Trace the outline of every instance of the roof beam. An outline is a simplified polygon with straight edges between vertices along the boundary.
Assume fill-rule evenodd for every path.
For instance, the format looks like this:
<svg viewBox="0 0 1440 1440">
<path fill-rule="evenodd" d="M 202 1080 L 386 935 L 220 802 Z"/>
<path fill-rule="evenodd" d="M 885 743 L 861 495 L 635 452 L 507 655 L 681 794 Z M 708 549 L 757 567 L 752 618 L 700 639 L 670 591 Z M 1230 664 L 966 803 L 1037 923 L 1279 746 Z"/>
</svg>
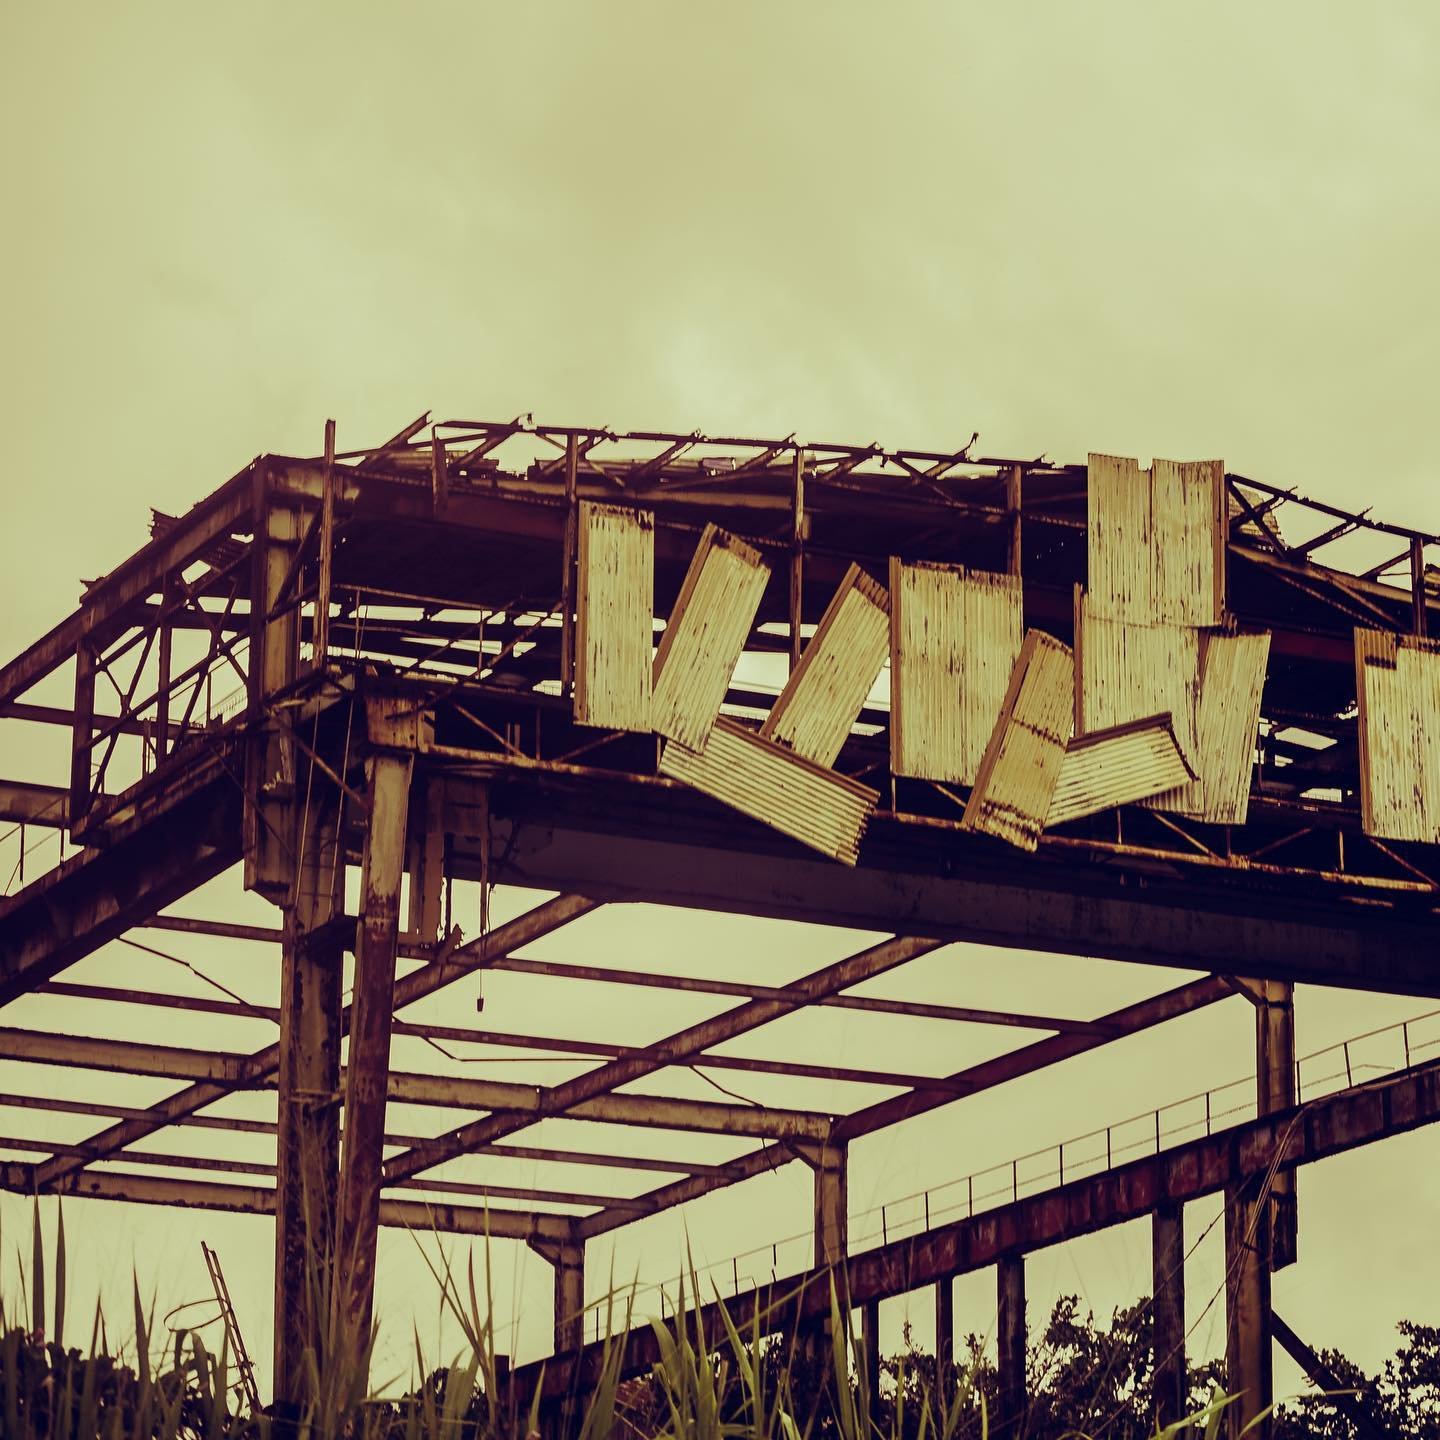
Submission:
<svg viewBox="0 0 1440 1440">
<path fill-rule="evenodd" d="M 86 1170 L 70 1176 L 51 1187 L 53 1193 L 108 1200 L 274 1216 L 276 1195 L 272 1188 L 166 1177 Z M 379 1223 L 384 1226 L 503 1239 L 565 1241 L 573 1235 L 574 1217 L 411 1200 L 381 1199 Z M 29 1166 L 16 1163 L 0 1163 L 0 1188 L 30 1194 Z"/>
<path fill-rule="evenodd" d="M 949 1077 L 951 1092 L 917 1091 L 837 1119 L 833 1135 L 836 1140 L 866 1133 L 948 1102 L 956 1093 L 975 1094 L 1045 1068 L 1064 1059 L 1224 999 L 1232 993 L 1222 980 L 1208 978 L 1100 1017 L 1097 1032 L 1088 1035 L 1051 1037 L 966 1068 Z M 648 1213 L 657 1213 L 737 1182 L 733 1178 L 685 1177 L 635 1198 L 648 1204 Z M 776 1145 L 749 1152 L 731 1163 L 733 1169 L 744 1169 L 746 1179 L 794 1158 Z M 587 1237 L 617 1228 L 636 1218 L 634 1214 L 611 1210 L 586 1218 L 584 1232 Z"/>
<path fill-rule="evenodd" d="M 69 790 L 64 788 L 21 781 L 0 779 L 0 820 L 60 829 L 69 828 Z"/>
<path fill-rule="evenodd" d="M 490 957 L 533 942 L 597 907 L 597 902 L 579 895 L 559 895 L 501 926 L 489 934 L 398 980 L 395 987 L 396 1009 L 416 1001 L 483 966 Z M 128 1118 L 87 1141 L 101 1156 L 114 1153 L 224 1097 L 233 1089 L 253 1087 L 274 1076 L 279 1066 L 279 1047 L 277 1042 L 241 1059 L 238 1082 L 200 1080 L 154 1105 L 143 1118 Z M 81 1168 L 84 1162 L 72 1157 L 55 1157 L 36 1168 L 36 1184 L 43 1189 Z M 349 1007 L 341 1016 L 342 1033 L 349 1029 Z"/>
<path fill-rule="evenodd" d="M 274 1069 L 255 1077 L 252 1056 L 12 1028 L 0 1028 L 0 1043 L 8 1060 L 190 1081 L 194 1085 L 240 1089 L 270 1089 L 276 1084 Z M 568 1118 L 645 1127 L 770 1138 L 825 1139 L 831 1128 L 830 1117 L 806 1111 L 646 1095 L 599 1093 L 568 1108 Z M 488 1111 L 505 1118 L 507 1134 L 550 1114 L 545 1098 L 550 1092 L 536 1086 L 462 1076 L 443 1076 L 390 1071 L 387 1099 L 392 1103 Z M 418 1154 L 429 1167 L 455 1155 L 447 1137 L 440 1137 L 404 1154 Z M 81 1147 L 85 1161 L 113 1156 L 114 1150 L 97 1140 Z M 408 1176 L 386 1176 L 389 1185 Z"/>
<path fill-rule="evenodd" d="M 561 1085 L 542 1091 L 538 1113 L 545 1116 L 582 1115 L 587 1108 L 623 1098 L 612 1094 L 619 1087 L 673 1064 L 684 1062 L 714 1045 L 754 1030 L 815 1000 L 897 967 L 940 946 L 942 942 L 922 937 L 894 937 L 810 974 L 789 988 L 796 1000 L 750 1000 L 732 1010 L 661 1039 L 631 1055 L 615 1059 Z M 459 1127 L 442 1139 L 438 1157 L 468 1153 L 510 1133 L 525 1123 L 512 1116 L 492 1115 Z M 437 1163 L 436 1153 L 405 1152 L 386 1161 L 383 1170 L 386 1180 L 408 1178 Z"/>
</svg>

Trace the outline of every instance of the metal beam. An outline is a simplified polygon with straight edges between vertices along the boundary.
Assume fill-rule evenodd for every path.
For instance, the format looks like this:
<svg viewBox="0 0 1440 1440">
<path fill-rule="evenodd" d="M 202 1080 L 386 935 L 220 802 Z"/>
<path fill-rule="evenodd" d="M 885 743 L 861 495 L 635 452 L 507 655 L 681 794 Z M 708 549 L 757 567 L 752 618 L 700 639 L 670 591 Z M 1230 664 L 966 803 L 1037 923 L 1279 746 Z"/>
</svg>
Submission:
<svg viewBox="0 0 1440 1440">
<path fill-rule="evenodd" d="M 239 858 L 239 794 L 228 780 L 184 799 L 139 831 L 102 848 L 82 851 L 0 904 L 0 1006 L 18 997 L 153 913 L 221 873 Z"/>
<path fill-rule="evenodd" d="M 876 815 L 867 832 L 862 863 L 853 869 L 810 857 L 762 831 L 698 809 L 667 789 L 627 783 L 613 787 L 591 775 L 584 816 L 566 802 L 566 778 L 547 774 L 543 805 L 534 804 L 527 786 L 540 777 L 500 762 L 492 768 L 507 781 L 494 794 L 495 852 L 510 857 L 497 882 L 580 890 L 593 895 L 861 928 L 918 931 L 951 940 L 1207 971 L 1221 954 L 1239 971 L 1268 978 L 1431 996 L 1440 995 L 1440 969 L 1433 960 L 1440 938 L 1434 891 L 1419 887 L 1403 896 L 1405 905 L 1350 902 L 1328 883 L 1263 892 L 1240 873 L 1189 871 L 1180 863 L 1146 859 L 1143 885 L 1119 869 L 1123 857 L 1076 872 L 1068 866 L 1022 863 L 942 823 Z"/>
<path fill-rule="evenodd" d="M 485 962 L 487 954 L 503 954 L 509 948 L 521 948 L 595 908 L 595 902 L 582 896 L 562 895 L 545 902 L 485 936 L 404 977 L 396 986 L 396 1008 L 404 1007 L 469 974 Z M 279 1068 L 279 1043 L 267 1046 L 240 1060 L 238 1079 L 218 1082 L 203 1081 L 164 1099 L 145 1113 L 145 1118 L 127 1118 L 89 1141 L 102 1157 L 122 1149 L 224 1097 L 231 1089 L 253 1087 L 266 1081 Z M 74 1159 L 58 1158 L 37 1167 L 36 1183 L 42 1189 L 81 1166 Z M 342 1031 L 348 1029 L 349 1009 L 342 1016 Z M 80 1063 L 75 1061 L 57 1061 L 51 1063 Z"/>
<path fill-rule="evenodd" d="M 1310 1102 L 1293 1110 L 1261 1118 L 1064 1185 L 851 1256 L 847 1265 L 848 1292 L 853 1306 L 905 1294 L 941 1279 L 995 1265 L 1004 1255 L 1023 1254 L 1149 1215 L 1161 1206 L 1179 1204 L 1240 1185 L 1261 1183 L 1271 1171 L 1301 1166 L 1440 1121 L 1440 1061 Z M 756 1314 L 789 1324 L 801 1318 L 820 1318 L 829 1308 L 829 1270 L 813 1270 L 723 1300 L 727 1315 L 743 1331 Z M 570 1364 L 544 1361 L 515 1372 L 520 1384 L 534 1383 L 543 1362 L 545 1392 L 555 1394 L 596 1374 L 602 1346 L 590 1345 L 580 1359 L 581 1374 Z M 658 1359 L 652 1332 L 638 1328 L 625 1339 L 625 1372 L 641 1371 Z M 696 1323 L 719 1340 L 724 1331 L 716 1305 L 709 1305 Z M 580 1220 L 576 1229 L 589 1234 L 588 1221 Z"/>
<path fill-rule="evenodd" d="M 87 1142 L 97 1159 L 112 1156 L 135 1140 L 117 1144 L 115 1138 L 127 1125 L 150 1133 L 238 1089 L 275 1089 L 275 1060 L 257 1063 L 256 1056 L 0 1027 L 6 1058 L 77 1068 L 195 1081 L 190 1088 L 144 1112 L 145 1122 L 128 1121 Z M 766 1138 L 825 1140 L 832 1130 L 832 1117 L 809 1111 L 626 1093 L 601 1095 L 573 1106 L 565 1118 L 703 1133 Z M 545 1089 L 521 1083 L 391 1071 L 387 1096 L 390 1102 L 445 1108 L 492 1111 L 514 1118 L 517 1131 L 545 1117 Z M 445 1136 L 422 1142 L 416 1149 L 432 1165 L 450 1157 L 451 1145 Z M 80 1167 L 73 1159 L 42 1167 L 36 1181 L 45 1188 L 55 1176 Z M 175 1118 L 162 1118 L 161 1110 L 175 1110 Z M 386 1175 L 386 1184 L 405 1177 Z M 734 1166 L 726 1166 L 718 1174 L 732 1173 Z M 341 1069 L 342 1086 L 348 1071 Z"/>
<path fill-rule="evenodd" d="M 1186 1349 L 1183 1205 L 1177 1204 L 1159 1207 L 1152 1216 L 1152 1416 L 1157 1430 L 1180 1421 L 1187 1413 L 1189 1391 Z"/>
<path fill-rule="evenodd" d="M 56 1187 L 55 1193 L 98 1199 L 273 1216 L 276 1205 L 273 1188 L 155 1176 L 88 1170 L 68 1177 Z M 569 1238 L 574 1223 L 572 1217 L 433 1202 L 389 1199 L 380 1202 L 379 1219 L 380 1226 L 528 1241 L 533 1238 L 561 1240 Z M 29 1166 L 8 1163 L 0 1164 L 0 1189 L 30 1193 Z"/>
<path fill-rule="evenodd" d="M 1026 1375 L 1027 1328 L 1026 1323 L 1025 1260 L 1023 1253 L 1009 1253 L 1000 1257 L 997 1267 L 997 1301 L 998 1401 L 995 1435 L 1013 1437 L 1022 1433 L 1028 1402 Z"/>
<path fill-rule="evenodd" d="M 880 1103 L 895 1110 L 874 1106 L 837 1119 L 831 1138 L 846 1141 L 949 1102 L 957 1092 L 971 1095 L 1041 1069 L 1074 1055 L 1223 999 L 1231 993 L 1224 981 L 1212 979 L 1192 983 L 1100 1018 L 1092 1035 L 1051 1037 L 972 1066 L 949 1078 L 952 1087 L 946 1092 L 918 1092 Z M 733 1178 L 690 1177 L 658 1188 L 641 1197 L 654 1212 L 692 1200 L 737 1181 Z M 731 1168 L 744 1168 L 747 1178 L 770 1170 L 793 1157 L 777 1147 L 765 1147 L 738 1158 Z M 603 1212 L 582 1222 L 588 1237 L 628 1224 L 633 1215 Z"/>
<path fill-rule="evenodd" d="M 1227 1393 L 1234 1399 L 1226 1414 L 1226 1432 L 1230 1440 L 1268 1440 L 1271 1433 L 1270 1412 L 1273 1401 L 1271 1301 L 1270 1210 L 1266 1175 L 1262 1174 L 1225 1186 L 1224 1212 Z"/>
<path fill-rule="evenodd" d="M 60 829 L 69 828 L 69 792 L 67 788 L 10 780 L 0 780 L 0 820 Z"/>
<path fill-rule="evenodd" d="M 1305 1373 L 1309 1381 L 1325 1393 L 1325 1398 L 1353 1425 L 1360 1440 L 1395 1440 L 1390 1431 L 1381 1428 L 1354 1390 L 1346 1385 L 1328 1364 L 1276 1313 L 1272 1311 L 1271 1318 L 1274 1339 Z"/>
<path fill-rule="evenodd" d="M 713 1045 L 737 1037 L 792 1012 L 811 999 L 849 987 L 937 948 L 941 942 L 919 937 L 895 937 L 817 971 L 788 988 L 803 1000 L 754 1000 L 660 1040 L 635 1055 L 616 1059 L 561 1085 L 541 1092 L 539 1115 L 556 1117 L 608 1096 L 619 1087 L 672 1064 L 682 1062 Z M 523 1122 L 508 1116 L 492 1116 L 463 1125 L 450 1133 L 440 1146 L 439 1157 L 469 1153 L 522 1127 Z M 412 1152 L 393 1157 L 384 1164 L 386 1178 L 407 1178 L 436 1163 L 435 1154 Z"/>
</svg>

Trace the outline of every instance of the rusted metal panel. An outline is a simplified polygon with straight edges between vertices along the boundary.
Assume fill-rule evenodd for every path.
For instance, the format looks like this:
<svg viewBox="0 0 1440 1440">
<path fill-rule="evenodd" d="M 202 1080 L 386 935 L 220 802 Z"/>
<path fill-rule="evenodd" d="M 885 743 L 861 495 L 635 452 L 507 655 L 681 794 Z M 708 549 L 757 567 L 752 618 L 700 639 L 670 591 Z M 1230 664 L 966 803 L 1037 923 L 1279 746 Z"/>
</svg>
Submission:
<svg viewBox="0 0 1440 1440">
<path fill-rule="evenodd" d="M 1002 838 L 1024 849 L 1035 850 L 1055 790 L 1073 724 L 1074 700 L 1074 660 L 1072 650 L 1044 632 L 1031 630 L 1025 637 L 1005 699 L 964 813 L 964 827 Z"/>
<path fill-rule="evenodd" d="M 1168 713 L 1180 753 L 1189 759 L 1196 750 L 1195 721 L 1199 688 L 1201 632 L 1194 627 L 1164 624 L 1141 624 L 1106 617 L 1088 594 L 1077 595 L 1076 644 L 1078 673 L 1076 731 L 1083 735 Z"/>
<path fill-rule="evenodd" d="M 1357 628 L 1355 632 L 1356 687 L 1359 706 L 1359 725 L 1362 826 L 1367 834 L 1390 839 L 1440 843 L 1440 642 Z"/>
<path fill-rule="evenodd" d="M 885 662 L 889 645 L 890 605 L 888 592 L 856 565 L 852 564 L 759 733 L 822 766 L 833 766 Z"/>
<path fill-rule="evenodd" d="M 654 658 L 651 724 L 656 732 L 696 752 L 705 748 L 733 671 L 742 653 L 771 572 L 756 549 L 710 523 L 702 536 Z"/>
<path fill-rule="evenodd" d="M 1192 781 L 1196 776 L 1179 749 L 1169 715 L 1159 715 L 1072 739 L 1067 748 L 1045 822 L 1049 827 L 1160 794 Z"/>
<path fill-rule="evenodd" d="M 1225 599 L 1225 507 L 1224 466 L 1222 461 L 1176 462 L 1156 458 L 1152 465 L 1150 490 L 1153 567 L 1153 619 L 1166 623 L 1208 626 L 1222 623 Z"/>
<path fill-rule="evenodd" d="M 580 723 L 612 729 L 649 731 L 654 650 L 654 520 L 652 512 L 586 502 L 579 506 L 576 668 L 573 714 Z"/>
<path fill-rule="evenodd" d="M 1020 577 L 929 563 L 905 563 L 892 558 L 890 573 L 891 615 L 891 764 L 895 774 L 972 785 L 996 723 L 1023 639 L 1022 596 Z"/>
<path fill-rule="evenodd" d="M 1246 822 L 1270 642 L 1269 633 L 1230 633 L 1211 631 L 1203 635 L 1201 676 L 1195 723 L 1195 746 L 1190 755 L 1196 774 L 1195 782 L 1156 802 L 1211 823 L 1242 824 Z"/>
<path fill-rule="evenodd" d="M 725 717 L 718 719 L 702 754 L 683 746 L 666 745 L 659 767 L 665 773 L 851 867 L 857 862 L 859 840 L 878 799 L 877 792 L 845 776 L 810 762 Z"/>
<path fill-rule="evenodd" d="M 1147 472 L 1131 458 L 1090 454 L 1088 465 L 1088 588 L 1096 614 L 1121 621 L 1202 626 L 1220 624 L 1224 614 L 1225 496 L 1222 461 L 1178 462 L 1157 459 Z"/>
</svg>

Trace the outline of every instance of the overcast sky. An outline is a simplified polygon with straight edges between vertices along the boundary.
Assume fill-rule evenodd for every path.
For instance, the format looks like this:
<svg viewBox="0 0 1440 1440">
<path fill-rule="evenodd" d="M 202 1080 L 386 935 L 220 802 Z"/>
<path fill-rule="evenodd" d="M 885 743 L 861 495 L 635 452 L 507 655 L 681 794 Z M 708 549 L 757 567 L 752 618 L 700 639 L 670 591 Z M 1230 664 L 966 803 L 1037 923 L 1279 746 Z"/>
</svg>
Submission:
<svg viewBox="0 0 1440 1440">
<path fill-rule="evenodd" d="M 180 512 L 262 451 L 316 453 L 329 415 L 344 447 L 380 440 L 417 414 L 541 420 L 954 449 L 978 429 L 985 452 L 1081 461 L 1087 452 L 1224 458 L 1232 470 L 1440 530 L 1432 425 L 1440 315 L 1439 14 L 1432 5 L 877 4 L 616 4 L 7 5 L 0 16 L 0 140 L 5 182 L 0 654 L 9 657 L 74 606 L 80 580 L 105 572 L 145 540 L 149 506 Z M 1249 1010 L 1238 1000 L 856 1147 L 851 1208 L 860 1210 L 1239 1075 L 1251 1065 Z M 1301 1264 L 1276 1278 L 1276 1306 L 1309 1341 L 1378 1365 L 1402 1315 L 1435 1322 L 1440 1137 L 1426 1133 L 1309 1169 L 1301 1178 Z M 218 1245 L 252 1351 L 269 1363 L 271 1227 L 264 1220 L 89 1204 L 68 1206 L 74 1304 L 102 1290 L 121 1316 L 132 1262 L 162 1308 L 206 1293 L 199 1238 Z M 605 911 L 534 953 L 783 982 L 865 942 L 837 932 L 634 910 Z M 1176 982 L 1171 972 L 957 947 L 872 991 L 1092 1015 Z M 662 1221 L 619 1232 L 614 1273 L 655 1278 L 672 1269 L 685 1233 L 711 1259 L 805 1227 L 810 1178 L 794 1166 Z M 834 1011 L 748 1036 L 735 1050 L 944 1072 L 1013 1043 L 1016 1035 Z M 575 995 L 501 975 L 486 979 L 486 1025 L 642 1042 L 725 1006 L 595 986 Z M 1139 1225 L 1036 1256 L 1029 1267 L 1032 1320 L 1067 1290 L 1105 1311 L 1149 1289 L 1149 1233 Z M 245 1049 L 274 1030 L 94 1014 L 69 1002 L 23 1000 L 0 1019 Z M 389 1234 L 382 1243 L 383 1355 L 402 1370 L 413 1316 L 433 1339 L 434 1290 L 408 1236 Z M 1305 990 L 1298 1001 L 1302 1053 L 1427 1007 Z M 548 1271 L 513 1245 L 496 1251 L 501 1304 L 520 1314 L 519 1354 L 538 1352 L 548 1333 Z M 167 948 L 258 1001 L 273 997 L 277 955 L 169 936 Z M 148 1102 L 166 1087 L 0 1064 L 4 1086 Z M 1222 1344 L 1218 1228 L 1195 1251 L 1190 1286 L 1197 1352 Z M 174 963 L 115 945 L 76 968 L 76 978 L 193 989 Z M 956 1323 L 983 1331 L 994 1321 L 993 1280 L 962 1281 Z M 230 877 L 192 913 L 274 919 Z M 475 1013 L 476 983 L 454 987 L 425 1014 L 458 1024 Z M 75 1125 L 4 1111 L 4 1131 L 79 1138 Z M 7 1287 L 25 1205 L 0 1200 Z M 0 755 L 35 771 L 38 752 L 4 722 Z M 552 1081 L 574 1070 L 496 1062 L 479 1072 Z M 757 1097 L 830 1106 L 828 1091 L 755 1087 Z M 1190 1207 L 1192 1240 L 1215 1219 L 1214 1204 Z M 594 1169 L 562 1177 L 586 1189 L 616 1182 Z"/>
</svg>

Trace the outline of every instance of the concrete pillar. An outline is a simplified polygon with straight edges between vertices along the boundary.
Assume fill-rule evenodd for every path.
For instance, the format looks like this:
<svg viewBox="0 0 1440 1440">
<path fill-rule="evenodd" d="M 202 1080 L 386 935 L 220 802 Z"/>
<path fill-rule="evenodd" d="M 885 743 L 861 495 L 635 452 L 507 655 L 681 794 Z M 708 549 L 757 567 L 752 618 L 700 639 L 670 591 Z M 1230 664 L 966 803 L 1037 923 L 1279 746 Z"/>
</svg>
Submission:
<svg viewBox="0 0 1440 1440">
<path fill-rule="evenodd" d="M 1186 1413 L 1188 1397 L 1188 1375 L 1185 1348 L 1185 1299 L 1183 1206 L 1178 1204 L 1159 1208 L 1152 1217 L 1153 1416 L 1157 1429 L 1176 1422 Z"/>
<path fill-rule="evenodd" d="M 335 1199 L 339 1166 L 338 1102 L 343 939 L 332 922 L 342 909 L 344 868 L 340 848 L 339 808 L 327 784 L 313 789 L 309 809 L 297 814 L 294 830 L 295 882 L 290 904 L 286 905 L 280 998 L 274 1316 L 274 1394 L 280 1402 L 300 1401 L 307 1348 L 322 1360 L 323 1317 L 314 1302 L 324 1307 L 332 1273 Z"/>
<path fill-rule="evenodd" d="M 1270 1440 L 1269 1418 L 1247 1429 L 1273 1402 L 1271 1297 L 1268 1204 L 1256 1202 L 1254 1183 L 1226 1190 L 1225 1207 L 1227 1358 L 1227 1392 L 1238 1397 L 1228 1412 L 1230 1440 L 1238 1440 L 1243 1432 L 1247 1440 Z"/>
<path fill-rule="evenodd" d="M 1003 1436 L 1020 1435 L 1028 1403 L 1026 1372 L 1026 1309 L 1024 1255 L 1016 1254 L 1002 1257 L 997 1268 L 997 1326 L 999 1401 L 995 1434 Z"/>
<path fill-rule="evenodd" d="M 952 1397 L 955 1344 L 954 1311 L 954 1276 L 946 1276 L 935 1284 L 936 1343 L 935 1348 L 937 1396 L 947 1405 Z"/>
<path fill-rule="evenodd" d="M 530 1241 L 530 1246 L 553 1266 L 553 1346 L 556 1356 L 579 1348 L 584 1344 L 584 1318 L 585 1296 L 584 1273 L 584 1241 L 579 1239 L 564 1241 Z"/>
<path fill-rule="evenodd" d="M 1279 981 L 1251 981 L 1256 990 L 1257 1113 L 1263 1115 L 1291 1108 L 1297 1101 L 1297 1089 L 1293 983 Z M 1297 1260 L 1297 1176 L 1294 1168 L 1274 1175 L 1270 1198 L 1270 1261 L 1272 1270 L 1283 1268 Z"/>
<path fill-rule="evenodd" d="M 344 1135 L 338 1226 L 339 1285 L 343 1285 L 342 1316 L 351 1338 L 363 1342 L 371 1323 L 393 1001 L 406 826 L 413 756 L 408 752 L 386 750 L 367 759 L 369 817 L 365 841 L 345 1092 Z"/>
<path fill-rule="evenodd" d="M 844 1268 L 848 1252 L 848 1214 L 847 1147 L 843 1144 L 827 1143 L 821 1146 L 807 1147 L 807 1158 L 812 1166 L 814 1181 L 814 1264 L 836 1267 L 835 1281 L 837 1292 L 843 1299 L 847 1291 Z"/>
</svg>

